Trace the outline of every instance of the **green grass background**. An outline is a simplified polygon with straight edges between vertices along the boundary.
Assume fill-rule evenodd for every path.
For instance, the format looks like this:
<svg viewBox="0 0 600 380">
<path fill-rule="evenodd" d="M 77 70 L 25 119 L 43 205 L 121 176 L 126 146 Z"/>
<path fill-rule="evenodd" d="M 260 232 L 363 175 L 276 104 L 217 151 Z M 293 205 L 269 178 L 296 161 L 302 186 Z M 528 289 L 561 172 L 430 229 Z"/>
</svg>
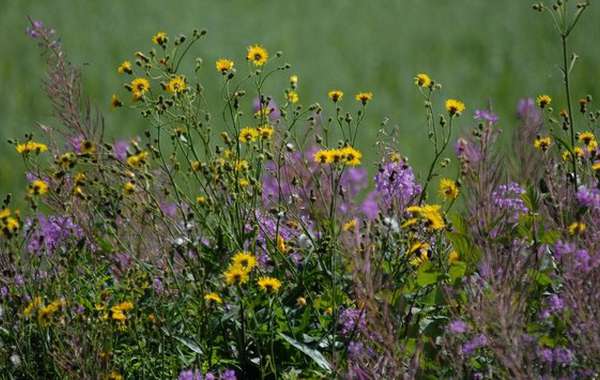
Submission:
<svg viewBox="0 0 600 380">
<path fill-rule="evenodd" d="M 402 135 L 399 148 L 421 172 L 431 157 L 424 129 L 422 101 L 411 81 L 416 72 L 426 72 L 444 85 L 444 96 L 464 99 L 468 109 L 458 128 L 472 126 L 472 112 L 491 101 L 501 118 L 500 126 L 507 132 L 515 126 L 515 105 L 519 98 L 544 92 L 553 95 L 557 104 L 564 104 L 561 87 L 559 40 L 549 17 L 533 11 L 529 0 L 376 0 L 366 1 L 332 0 L 273 1 L 243 0 L 133 1 L 1 0 L 0 27 L 3 33 L 0 43 L 0 193 L 19 190 L 24 184 L 22 162 L 5 140 L 33 131 L 37 121 L 53 125 L 49 103 L 40 90 L 44 65 L 34 42 L 24 32 L 28 15 L 56 28 L 72 62 L 83 65 L 85 87 L 93 103 L 105 112 L 108 136 L 127 137 L 138 135 L 145 125 L 134 112 L 111 112 L 108 105 L 111 94 L 120 88 L 123 79 L 115 73 L 115 66 L 137 50 L 148 50 L 152 33 L 162 30 L 173 36 L 181 32 L 190 35 L 192 28 L 207 28 L 209 37 L 193 50 L 194 55 L 201 56 L 207 63 L 201 74 L 217 100 L 216 86 L 219 79 L 213 68 L 213 61 L 220 56 L 233 57 L 241 67 L 246 45 L 260 42 L 273 53 L 278 50 L 285 51 L 285 61 L 293 65 L 292 71 L 300 76 L 299 92 L 303 103 L 326 102 L 326 92 L 333 88 L 343 89 L 348 97 L 360 90 L 371 90 L 376 94 L 361 132 L 359 147 L 365 151 L 367 160 L 374 160 L 374 144 L 379 123 L 385 116 L 401 127 Z M 594 4 L 574 35 L 573 48 L 581 56 L 573 76 L 577 97 L 592 92 L 600 70 L 600 53 L 595 36 L 600 36 L 600 4 Z M 274 84 L 282 89 L 287 82 L 287 75 L 280 75 Z M 39 141 L 45 139 L 36 131 Z"/>
</svg>

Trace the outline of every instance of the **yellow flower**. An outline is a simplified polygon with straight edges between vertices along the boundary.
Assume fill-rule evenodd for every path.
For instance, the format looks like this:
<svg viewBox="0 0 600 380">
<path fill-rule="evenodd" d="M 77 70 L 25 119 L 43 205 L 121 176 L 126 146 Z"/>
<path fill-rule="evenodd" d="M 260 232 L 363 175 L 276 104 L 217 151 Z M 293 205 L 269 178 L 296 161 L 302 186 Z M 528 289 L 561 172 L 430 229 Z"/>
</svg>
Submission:
<svg viewBox="0 0 600 380">
<path fill-rule="evenodd" d="M 20 154 L 27 154 L 33 152 L 37 153 L 38 154 L 44 152 L 46 152 L 48 149 L 47 145 L 41 143 L 37 143 L 32 141 L 28 141 L 28 142 L 22 144 L 18 144 L 16 147 L 16 151 Z"/>
<path fill-rule="evenodd" d="M 133 73 L 131 61 L 125 60 L 118 66 L 117 71 L 120 74 L 125 74 L 123 73 L 131 74 Z"/>
<path fill-rule="evenodd" d="M 121 100 L 120 100 L 116 94 L 113 94 L 111 98 L 111 106 L 114 108 L 118 108 L 123 106 L 123 104 Z"/>
<path fill-rule="evenodd" d="M 538 136 L 534 141 L 534 145 L 535 149 L 540 150 L 543 152 L 546 152 L 552 144 L 552 140 L 550 136 L 544 137 Z"/>
<path fill-rule="evenodd" d="M 262 140 L 267 140 L 271 139 L 272 136 L 274 131 L 272 127 L 267 124 L 265 124 L 265 125 L 256 129 Z"/>
<path fill-rule="evenodd" d="M 260 66 L 264 65 L 267 61 L 269 57 L 267 50 L 260 45 L 257 44 L 247 47 L 247 60 L 251 62 L 256 66 Z"/>
<path fill-rule="evenodd" d="M 362 156 L 362 153 L 359 151 L 350 146 L 347 146 L 340 150 L 340 152 L 345 163 L 349 165 L 354 166 L 360 165 Z"/>
<path fill-rule="evenodd" d="M 232 267 L 238 267 L 247 272 L 250 272 L 256 266 L 257 262 L 255 257 L 252 253 L 245 251 L 241 251 L 236 253 L 232 259 Z"/>
<path fill-rule="evenodd" d="M 124 322 L 127 318 L 126 312 L 127 312 L 133 309 L 134 307 L 133 303 L 129 301 L 125 301 L 112 307 L 111 310 L 111 318 L 119 322 Z"/>
<path fill-rule="evenodd" d="M 284 239 L 279 233 L 277 236 L 276 243 L 278 251 L 282 253 L 286 253 L 287 251 L 287 247 Z"/>
<path fill-rule="evenodd" d="M 247 160 L 242 160 L 244 159 L 240 160 L 235 163 L 235 168 L 234 166 L 235 171 L 240 172 L 244 172 L 248 170 L 249 168 L 249 164 Z"/>
<path fill-rule="evenodd" d="M 294 104 L 298 102 L 299 100 L 299 96 L 297 92 L 292 90 L 287 92 L 287 99 L 290 103 Z"/>
<path fill-rule="evenodd" d="M 429 244 L 424 242 L 417 242 L 413 244 L 409 250 L 409 254 L 414 255 L 414 256 L 410 261 L 411 265 L 418 266 L 429 260 L 431 258 L 432 254 L 431 248 Z"/>
<path fill-rule="evenodd" d="M 136 189 L 136 188 L 135 184 L 131 181 L 129 181 L 125 183 L 123 187 L 123 193 L 126 195 L 130 195 L 134 193 Z"/>
<path fill-rule="evenodd" d="M 130 86 L 131 91 L 133 95 L 134 100 L 138 100 L 142 98 L 146 92 L 150 91 L 150 82 L 145 78 L 136 78 L 131 81 Z"/>
<path fill-rule="evenodd" d="M 112 370 L 108 377 L 108 380 L 123 380 L 123 377 L 118 371 Z"/>
<path fill-rule="evenodd" d="M 540 95 L 536 98 L 536 102 L 539 107 L 543 109 L 547 106 L 551 104 L 552 100 L 552 99 L 550 96 L 546 95 Z"/>
<path fill-rule="evenodd" d="M 187 86 L 185 79 L 185 77 L 180 75 L 177 75 L 171 79 L 170 80 L 166 85 L 165 88 L 166 91 L 172 94 L 178 94 L 183 92 L 186 90 Z"/>
<path fill-rule="evenodd" d="M 113 307 L 113 309 L 116 308 L 123 311 L 129 311 L 133 309 L 134 307 L 133 303 L 129 301 L 125 301 Z"/>
<path fill-rule="evenodd" d="M 411 206 L 406 209 L 407 212 L 415 214 L 425 222 L 425 226 L 433 230 L 439 230 L 445 228 L 445 223 L 442 215 L 440 211 L 442 206 L 438 205 L 428 205 L 426 204 L 422 206 Z"/>
<path fill-rule="evenodd" d="M 415 76 L 414 81 L 415 85 L 419 86 L 417 87 L 427 88 L 431 86 L 432 82 L 431 78 L 426 74 L 424 73 L 420 73 Z"/>
<path fill-rule="evenodd" d="M 328 150 L 318 150 L 314 155 L 314 161 L 317 163 L 322 164 L 331 163 L 332 161 L 331 152 Z"/>
<path fill-rule="evenodd" d="M 88 140 L 85 140 L 80 143 L 80 152 L 83 154 L 88 155 L 92 154 L 96 152 L 96 147 L 94 143 Z"/>
<path fill-rule="evenodd" d="M 597 152 L 598 147 L 598 143 L 596 140 L 592 140 L 587 146 L 587 150 L 591 153 L 593 153 Z"/>
<path fill-rule="evenodd" d="M 580 222 L 575 222 L 568 226 L 568 231 L 570 235 L 579 235 L 584 233 L 586 229 L 586 225 L 584 223 Z"/>
<path fill-rule="evenodd" d="M 440 179 L 439 188 L 439 192 L 442 197 L 448 200 L 453 200 L 457 198 L 459 194 L 458 184 L 453 180 L 446 178 Z"/>
<path fill-rule="evenodd" d="M 574 153 L 577 158 L 583 158 L 584 156 L 584 152 L 582 148 L 580 147 L 575 147 L 573 150 Z M 561 156 L 564 162 L 565 161 L 571 160 L 571 154 L 568 150 L 564 150 L 561 155 Z"/>
<path fill-rule="evenodd" d="M 220 73 L 225 74 L 233 69 L 235 63 L 231 60 L 223 58 L 216 60 L 216 68 Z"/>
<path fill-rule="evenodd" d="M 361 102 L 363 104 L 361 105 L 365 105 L 370 101 L 371 101 L 373 97 L 373 93 L 371 92 L 361 92 L 357 94 L 356 93 L 355 98 L 356 100 Z"/>
<path fill-rule="evenodd" d="M 241 129 L 239 135 L 239 141 L 243 143 L 255 142 L 259 135 L 259 131 L 253 128 L 247 127 Z"/>
<path fill-rule="evenodd" d="M 344 94 L 342 91 L 338 90 L 333 90 L 328 92 L 328 97 L 335 103 L 336 103 L 341 100 Z"/>
<path fill-rule="evenodd" d="M 200 204 L 198 205 L 202 205 L 206 204 L 207 201 L 205 196 L 197 196 L 196 199 L 196 203 Z"/>
<path fill-rule="evenodd" d="M 243 269 L 239 267 L 235 266 L 230 266 L 228 270 L 224 274 L 226 283 L 229 285 L 239 285 L 244 283 L 248 281 L 248 273 Z"/>
<path fill-rule="evenodd" d="M 30 302 L 26 308 L 24 309 L 23 314 L 26 318 L 30 317 L 36 309 L 37 309 L 42 305 L 42 301 L 40 296 L 35 296 Z"/>
<path fill-rule="evenodd" d="M 209 303 L 216 303 L 220 304 L 223 302 L 222 299 L 217 293 L 212 292 L 204 295 L 204 299 Z"/>
<path fill-rule="evenodd" d="M 306 305 L 307 303 L 307 301 L 305 297 L 298 297 L 296 301 L 297 305 L 301 307 Z"/>
<path fill-rule="evenodd" d="M 463 102 L 459 100 L 453 99 L 447 99 L 445 103 L 445 107 L 450 116 L 460 116 L 461 113 L 465 111 L 465 106 Z"/>
<path fill-rule="evenodd" d="M 596 172 L 600 171 L 600 161 L 597 161 L 592 164 L 592 170 L 594 170 Z"/>
<path fill-rule="evenodd" d="M 41 180 L 35 180 L 30 183 L 30 184 L 28 188 L 28 191 L 30 195 L 43 195 L 47 193 L 48 191 L 48 184 L 45 182 Z"/>
<path fill-rule="evenodd" d="M 244 188 L 250 185 L 250 184 L 249 180 L 245 178 L 240 178 L 242 179 L 239 179 L 238 183 L 240 187 Z"/>
<path fill-rule="evenodd" d="M 166 33 L 164 32 L 157 32 L 152 38 L 152 42 L 158 45 L 160 45 L 162 46 L 167 43 L 168 39 L 168 37 Z"/>
<path fill-rule="evenodd" d="M 589 145 L 591 142 L 596 140 L 595 136 L 592 132 L 588 131 L 585 131 L 578 134 L 578 140 L 586 145 Z"/>
<path fill-rule="evenodd" d="M 357 220 L 355 218 L 351 219 L 342 225 L 342 230 L 345 231 L 351 231 L 355 229 L 357 225 Z"/>
<path fill-rule="evenodd" d="M 291 75 L 289 79 L 291 87 L 295 89 L 298 84 L 299 79 L 297 75 Z"/>
<path fill-rule="evenodd" d="M 145 151 L 142 151 L 137 154 L 131 156 L 127 158 L 127 162 L 129 166 L 135 167 L 139 167 L 146 164 L 149 156 L 149 152 Z"/>
<path fill-rule="evenodd" d="M 460 258 L 458 252 L 455 250 L 454 250 L 450 252 L 448 256 L 448 260 L 449 264 L 452 264 L 460 260 Z"/>
<path fill-rule="evenodd" d="M 273 293 L 277 292 L 280 288 L 281 287 L 281 283 L 278 279 L 271 277 L 262 277 L 258 280 L 258 284 L 262 290 L 266 291 L 268 293 Z"/>
</svg>

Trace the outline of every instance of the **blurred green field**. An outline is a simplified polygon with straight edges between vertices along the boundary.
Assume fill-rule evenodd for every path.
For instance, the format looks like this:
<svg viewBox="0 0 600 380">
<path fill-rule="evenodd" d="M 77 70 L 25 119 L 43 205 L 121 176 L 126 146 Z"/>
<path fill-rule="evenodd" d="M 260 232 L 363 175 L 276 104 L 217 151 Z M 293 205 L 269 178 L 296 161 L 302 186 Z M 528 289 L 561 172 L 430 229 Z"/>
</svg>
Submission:
<svg viewBox="0 0 600 380">
<path fill-rule="evenodd" d="M 194 54 L 203 57 L 206 63 L 203 74 L 207 79 L 207 89 L 214 92 L 218 78 L 212 66 L 216 57 L 227 56 L 242 64 L 246 45 L 262 42 L 272 53 L 279 50 L 285 51 L 285 61 L 292 63 L 292 71 L 300 76 L 299 92 L 303 103 L 326 102 L 326 91 L 332 88 L 344 89 L 348 97 L 359 90 L 372 90 L 376 96 L 369 110 L 368 123 L 364 125 L 359 147 L 366 151 L 367 160 L 374 160 L 373 145 L 379 123 L 385 116 L 400 126 L 403 134 L 400 149 L 421 170 L 430 157 L 423 128 L 422 102 L 412 83 L 415 72 L 426 72 L 444 84 L 444 96 L 462 98 L 469 110 L 459 124 L 464 128 L 472 124 L 472 111 L 490 101 L 501 118 L 501 127 L 507 131 L 514 126 L 514 109 L 519 98 L 545 92 L 555 95 L 557 103 L 561 103 L 561 77 L 557 64 L 560 59 L 559 42 L 548 15 L 541 16 L 532 11 L 528 0 L 379 0 L 375 1 L 321 0 L 286 1 L 208 0 L 126 2 L 122 1 L 3 0 L 0 22 L 4 36 L 0 41 L 0 84 L 0 193 L 17 190 L 23 186 L 23 164 L 6 140 L 33 130 L 36 120 L 52 125 L 49 102 L 40 91 L 44 65 L 35 44 L 24 32 L 28 15 L 56 28 L 72 61 L 84 66 L 85 87 L 93 102 L 105 112 L 108 136 L 127 137 L 139 134 L 144 126 L 134 112 L 111 112 L 108 105 L 111 94 L 120 88 L 122 79 L 115 72 L 116 65 L 137 50 L 148 50 L 152 33 L 162 30 L 172 35 L 191 32 L 192 28 L 207 28 L 208 39 L 195 47 Z M 581 58 L 574 74 L 576 97 L 591 92 L 600 67 L 600 52 L 592 38 L 600 34 L 600 4 L 593 4 L 574 37 L 574 47 Z M 283 88 L 287 75 L 281 75 L 275 83 Z"/>
</svg>

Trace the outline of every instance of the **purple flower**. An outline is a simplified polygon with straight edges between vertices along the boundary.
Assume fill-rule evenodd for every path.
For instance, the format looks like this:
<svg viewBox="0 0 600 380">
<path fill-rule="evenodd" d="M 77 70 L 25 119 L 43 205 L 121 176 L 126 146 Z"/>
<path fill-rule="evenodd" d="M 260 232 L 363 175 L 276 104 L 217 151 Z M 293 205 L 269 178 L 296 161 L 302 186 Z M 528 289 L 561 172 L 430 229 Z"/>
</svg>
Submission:
<svg viewBox="0 0 600 380">
<path fill-rule="evenodd" d="M 181 371 L 178 377 L 178 380 L 202 380 L 203 378 L 202 374 L 200 370 L 185 370 Z"/>
<path fill-rule="evenodd" d="M 341 312 L 339 319 L 339 322 L 341 326 L 341 331 L 342 335 L 347 335 L 366 330 L 366 323 L 365 312 L 361 310 L 354 308 L 348 308 Z"/>
<path fill-rule="evenodd" d="M 571 363 L 573 361 L 574 357 L 572 351 L 566 348 L 560 347 L 558 347 L 554 349 L 553 357 L 554 355 L 554 361 L 559 364 L 563 365 L 567 365 Z"/>
<path fill-rule="evenodd" d="M 348 348 L 348 354 L 350 359 L 353 360 L 358 360 L 364 353 L 364 346 L 362 342 L 352 341 L 350 341 Z"/>
<path fill-rule="evenodd" d="M 544 349 L 539 349 L 537 354 L 541 361 L 548 363 L 552 363 L 554 359 L 553 357 L 553 353 L 552 349 L 546 348 L 542 348 Z"/>
<path fill-rule="evenodd" d="M 505 213 L 508 217 L 510 222 L 515 223 L 518 221 L 519 215 L 529 212 L 521 196 L 526 191 L 516 183 L 512 182 L 511 183 L 500 185 L 497 190 L 492 193 L 492 201 L 494 205 L 501 213 Z"/>
<path fill-rule="evenodd" d="M 553 294 L 548 298 L 547 302 L 548 306 L 542 313 L 541 312 L 542 318 L 547 318 L 551 316 L 551 315 L 559 312 L 563 310 L 565 306 L 564 302 L 561 297 L 555 294 Z"/>
<path fill-rule="evenodd" d="M 129 146 L 129 143 L 125 140 L 117 140 L 113 145 L 113 151 L 115 156 L 118 160 L 123 161 L 127 159 L 127 155 Z"/>
<path fill-rule="evenodd" d="M 576 197 L 579 203 L 584 206 L 596 210 L 600 210 L 600 190 L 595 188 L 590 189 L 585 186 L 581 186 L 578 190 Z"/>
<path fill-rule="evenodd" d="M 467 356 L 471 356 L 474 352 L 476 350 L 487 345 L 488 341 L 486 336 L 482 334 L 476 336 L 472 339 L 463 344 L 462 350 L 463 354 Z"/>
<path fill-rule="evenodd" d="M 392 205 L 396 205 L 400 210 L 404 210 L 409 204 L 421 191 L 421 186 L 417 183 L 413 172 L 410 166 L 403 161 L 397 162 L 387 162 L 380 167 L 379 171 L 375 177 L 375 195 L 381 199 L 386 207 L 390 208 Z"/>
<path fill-rule="evenodd" d="M 82 239 L 84 235 L 82 229 L 74 223 L 69 217 L 57 216 L 51 216 L 47 217 L 41 214 L 37 218 L 38 222 L 31 233 L 27 245 L 29 253 L 40 253 L 44 251 L 49 254 L 53 253 L 58 249 L 64 246 L 65 243 L 71 239 Z M 27 223 L 30 229 L 33 223 L 30 219 Z"/>
<path fill-rule="evenodd" d="M 0 297 L 2 298 L 6 298 L 8 296 L 9 292 L 8 288 L 6 286 L 2 286 L 0 289 Z"/>
<path fill-rule="evenodd" d="M 234 370 L 225 370 L 221 375 L 221 380 L 237 380 L 237 378 Z"/>
<path fill-rule="evenodd" d="M 493 124 L 497 123 L 499 119 L 498 116 L 493 113 L 489 110 L 476 110 L 474 115 L 474 119 L 477 120 L 488 122 L 492 124 Z"/>
<path fill-rule="evenodd" d="M 540 110 L 536 105 L 534 100 L 530 98 L 522 99 L 518 102 L 517 110 L 518 117 L 528 125 L 537 125 L 541 123 L 542 118 L 542 114 Z"/>
<path fill-rule="evenodd" d="M 576 250 L 576 248 L 574 244 L 568 242 L 558 241 L 554 246 L 554 256 L 559 260 L 564 256 L 568 255 L 572 253 Z"/>
<path fill-rule="evenodd" d="M 38 38 L 41 34 L 43 28 L 43 24 L 41 21 L 37 20 L 32 20 L 32 25 L 26 28 L 26 32 L 30 37 L 34 38 Z"/>
<path fill-rule="evenodd" d="M 159 277 L 156 277 L 153 281 L 153 288 L 154 292 L 158 295 L 162 293 L 164 291 L 164 287 L 163 283 Z"/>
<path fill-rule="evenodd" d="M 464 321 L 460 320 L 455 320 L 451 322 L 450 322 L 448 326 L 448 331 L 453 334 L 462 334 L 468 331 L 468 327 L 466 323 Z"/>
<path fill-rule="evenodd" d="M 454 147 L 456 156 L 465 164 L 472 165 L 478 163 L 481 159 L 482 155 L 479 148 L 475 144 L 475 143 L 464 138 L 458 138 Z"/>
</svg>

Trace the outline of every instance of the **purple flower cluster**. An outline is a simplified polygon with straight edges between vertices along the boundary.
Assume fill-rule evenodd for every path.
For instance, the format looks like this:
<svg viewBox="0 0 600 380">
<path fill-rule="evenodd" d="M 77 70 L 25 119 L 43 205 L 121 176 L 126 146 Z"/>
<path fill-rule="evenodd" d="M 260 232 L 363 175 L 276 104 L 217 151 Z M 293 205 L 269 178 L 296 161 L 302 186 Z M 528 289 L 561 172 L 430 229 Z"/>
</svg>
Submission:
<svg viewBox="0 0 600 380">
<path fill-rule="evenodd" d="M 387 209 L 395 205 L 402 210 L 407 207 L 412 200 L 421 192 L 422 188 L 416 181 L 412 168 L 408 164 L 403 161 L 398 162 L 388 162 L 382 165 L 375 177 L 375 191 L 370 194 L 362 205 L 362 210 L 368 218 L 376 218 L 378 211 L 377 199 L 379 199 Z"/>
<path fill-rule="evenodd" d="M 452 334 L 463 334 L 468 331 L 468 326 L 464 321 L 460 320 L 454 320 L 448 324 L 448 331 Z"/>
<path fill-rule="evenodd" d="M 560 365 L 567 365 L 571 364 L 574 359 L 574 355 L 570 349 L 562 347 L 557 347 L 553 349 L 549 348 L 543 348 L 538 351 L 538 357 L 544 362 L 550 364 L 554 363 Z"/>
<path fill-rule="evenodd" d="M 586 249 L 579 249 L 573 244 L 560 241 L 554 245 L 554 255 L 557 260 L 564 260 L 566 259 L 572 262 L 573 268 L 576 272 L 583 272 L 586 273 L 590 271 L 600 264 L 600 254 L 592 257 Z M 577 273 L 572 274 L 577 275 Z"/>
<path fill-rule="evenodd" d="M 82 239 L 84 235 L 83 230 L 68 217 L 58 216 L 47 216 L 40 214 L 37 218 L 37 224 L 33 227 L 33 221 L 28 221 L 28 225 L 33 228 L 27 246 L 29 253 L 40 253 L 44 251 L 49 254 L 53 253 L 70 239 Z"/>
<path fill-rule="evenodd" d="M 463 354 L 467 356 L 471 356 L 476 350 L 487 345 L 488 344 L 488 340 L 486 336 L 482 334 L 476 336 L 470 340 L 464 343 L 462 350 Z"/>
<path fill-rule="evenodd" d="M 492 203 L 500 212 L 506 214 L 511 222 L 516 223 L 520 215 L 529 212 L 521 196 L 526 192 L 523 188 L 516 183 L 512 182 L 511 183 L 500 185 L 497 190 L 492 193 Z"/>
<path fill-rule="evenodd" d="M 581 186 L 578 190 L 576 197 L 579 203 L 583 206 L 593 209 L 597 211 L 600 210 L 600 190 L 595 188 L 591 189 L 585 186 Z"/>
<path fill-rule="evenodd" d="M 474 119 L 477 120 L 490 123 L 491 124 L 495 124 L 498 122 L 499 118 L 498 116 L 489 110 L 476 110 L 474 115 Z"/>
<path fill-rule="evenodd" d="M 341 332 L 343 335 L 347 335 L 366 330 L 367 324 L 365 314 L 365 312 L 356 308 L 347 308 L 342 311 L 339 318 L 339 322 L 341 326 Z"/>
<path fill-rule="evenodd" d="M 197 369 L 195 370 L 187 369 L 189 370 L 182 370 L 179 375 L 177 380 L 216 380 L 217 378 L 215 375 L 208 371 L 204 376 L 201 371 Z M 219 378 L 221 380 L 237 380 L 236 374 L 234 370 L 227 369 L 221 374 Z"/>
<path fill-rule="evenodd" d="M 564 302 L 561 297 L 556 294 L 553 294 L 548 298 L 547 303 L 547 308 L 542 311 L 541 315 L 544 319 L 548 318 L 552 315 L 557 313 L 563 310 L 565 306 Z"/>
</svg>

